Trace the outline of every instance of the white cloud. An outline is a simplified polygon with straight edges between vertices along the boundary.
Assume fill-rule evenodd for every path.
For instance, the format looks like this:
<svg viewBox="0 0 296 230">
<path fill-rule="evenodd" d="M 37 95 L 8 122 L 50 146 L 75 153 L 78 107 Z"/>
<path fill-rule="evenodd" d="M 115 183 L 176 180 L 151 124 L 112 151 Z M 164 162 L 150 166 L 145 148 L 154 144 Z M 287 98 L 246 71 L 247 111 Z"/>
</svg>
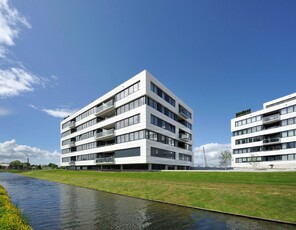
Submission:
<svg viewBox="0 0 296 230">
<path fill-rule="evenodd" d="M 60 153 L 56 151 L 52 152 L 45 150 L 40 149 L 36 147 L 33 147 L 25 145 L 17 145 L 16 140 L 12 140 L 10 141 L 6 141 L 2 143 L 0 143 L 0 156 L 1 162 L 6 162 L 8 163 L 14 160 L 19 160 L 22 162 L 26 162 L 28 157 L 29 159 L 31 164 L 43 164 L 54 163 L 59 164 L 60 154 Z"/>
<path fill-rule="evenodd" d="M 24 17 L 19 13 L 17 9 L 14 8 L 9 6 L 7 0 L 0 0 L 0 44 L 8 46 L 11 46 L 15 44 L 13 40 L 17 37 L 21 27 L 23 26 L 27 28 L 31 28 L 31 26 L 25 17 Z"/>
<path fill-rule="evenodd" d="M 194 162 L 195 166 L 199 166 L 204 167 L 205 165 L 203 150 L 204 147 L 205 151 L 205 152 L 207 164 L 209 166 L 219 166 L 219 156 L 221 152 L 227 150 L 231 150 L 231 144 L 226 144 L 212 143 L 208 143 L 195 148 L 194 151 Z"/>
<path fill-rule="evenodd" d="M 0 118 L 2 116 L 6 116 L 11 114 L 12 113 L 9 109 L 3 108 L 0 107 Z"/>
<path fill-rule="evenodd" d="M 0 68 L 0 97 L 8 97 L 17 96 L 25 92 L 29 92 L 34 91 L 34 86 L 38 85 L 42 85 L 44 84 L 44 80 L 21 68 L 9 68 L 11 69 L 1 70 Z"/>
<path fill-rule="evenodd" d="M 0 58 L 5 58 L 8 53 L 8 49 L 4 48 L 6 47 L 0 46 Z"/>
<path fill-rule="evenodd" d="M 33 105 L 28 105 L 33 108 L 44 112 L 51 116 L 58 118 L 64 118 L 72 114 L 78 110 L 73 110 L 64 108 L 60 109 L 59 108 L 55 109 L 45 109 L 39 108 Z"/>
<path fill-rule="evenodd" d="M 0 71 L 0 98 L 7 97 L 11 97 L 20 95 L 24 92 L 29 92 L 33 91 L 37 84 L 38 85 L 44 86 L 50 81 L 46 78 L 38 77 L 26 70 L 19 61 L 14 61 L 9 57 L 10 51 L 7 47 L 15 45 L 15 39 L 17 38 L 21 28 L 31 28 L 30 24 L 25 17 L 20 14 L 17 9 L 9 5 L 7 0 L 0 0 L 0 53 L 1 65 L 4 66 L 3 63 L 9 64 L 5 69 L 1 68 Z M 8 66 L 15 65 L 12 67 Z"/>
</svg>

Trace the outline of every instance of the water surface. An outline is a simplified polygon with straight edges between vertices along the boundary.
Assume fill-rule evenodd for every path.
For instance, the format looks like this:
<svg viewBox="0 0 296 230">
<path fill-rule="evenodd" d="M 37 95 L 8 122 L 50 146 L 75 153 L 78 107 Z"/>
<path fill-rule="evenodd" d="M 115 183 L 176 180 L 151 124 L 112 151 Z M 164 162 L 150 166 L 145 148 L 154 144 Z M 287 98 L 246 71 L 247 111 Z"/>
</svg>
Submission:
<svg viewBox="0 0 296 230">
<path fill-rule="evenodd" d="M 33 228 L 42 230 L 51 229 L 85 229 L 89 230 L 94 229 L 125 229 L 129 230 L 138 229 L 241 229 L 250 229 L 254 230 L 259 229 L 295 229 L 295 226 L 280 224 L 221 214 L 187 208 L 154 202 L 111 194 L 93 190 L 36 179 L 15 174 L 5 173 L 0 173 L 0 184 L 5 187 L 13 203 L 22 210 L 24 214 Z"/>
</svg>

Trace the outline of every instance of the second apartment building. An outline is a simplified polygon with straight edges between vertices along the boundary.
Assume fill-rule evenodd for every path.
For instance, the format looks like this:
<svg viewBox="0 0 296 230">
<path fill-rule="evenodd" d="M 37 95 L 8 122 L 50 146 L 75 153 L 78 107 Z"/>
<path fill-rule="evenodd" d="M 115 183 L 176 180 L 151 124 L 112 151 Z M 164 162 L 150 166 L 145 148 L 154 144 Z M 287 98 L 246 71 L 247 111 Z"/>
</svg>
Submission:
<svg viewBox="0 0 296 230">
<path fill-rule="evenodd" d="M 237 114 L 235 118 L 231 120 L 231 125 L 232 137 L 231 144 L 233 153 L 232 166 L 236 168 L 245 167 L 276 168 L 296 168 L 296 93 L 288 95 L 263 104 L 263 109 L 255 112 L 247 110 Z"/>
<path fill-rule="evenodd" d="M 147 71 L 145 70 L 117 87 L 78 111 L 66 118 L 61 123 L 61 166 L 77 169 L 145 169 L 149 170 L 154 169 L 190 169 L 193 165 L 193 154 L 192 150 L 193 138 L 192 125 L 193 127 L 193 112 L 190 108 L 168 89 Z"/>
</svg>

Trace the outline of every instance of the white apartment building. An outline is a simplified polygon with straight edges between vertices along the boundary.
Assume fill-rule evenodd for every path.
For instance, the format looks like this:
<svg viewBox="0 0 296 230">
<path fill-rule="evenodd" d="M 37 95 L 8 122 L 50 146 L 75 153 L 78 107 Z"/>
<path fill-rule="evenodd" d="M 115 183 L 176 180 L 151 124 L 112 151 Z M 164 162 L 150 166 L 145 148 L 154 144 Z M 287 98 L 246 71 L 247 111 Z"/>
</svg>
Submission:
<svg viewBox="0 0 296 230">
<path fill-rule="evenodd" d="M 65 166 L 73 169 L 142 169 L 146 170 L 163 169 L 190 169 L 193 165 L 193 154 L 192 150 L 193 138 L 192 130 L 193 120 L 193 112 L 190 108 L 146 70 L 145 70 L 135 76 L 86 106 L 63 120 L 60 127 L 61 133 L 61 166 Z"/>
<path fill-rule="evenodd" d="M 296 168 L 296 93 L 279 98 L 263 104 L 263 109 L 255 112 L 248 110 L 237 113 L 235 118 L 231 120 L 231 127 L 232 135 L 231 144 L 233 153 L 232 158 L 232 167 L 236 168 L 241 167 L 277 168 Z"/>
</svg>

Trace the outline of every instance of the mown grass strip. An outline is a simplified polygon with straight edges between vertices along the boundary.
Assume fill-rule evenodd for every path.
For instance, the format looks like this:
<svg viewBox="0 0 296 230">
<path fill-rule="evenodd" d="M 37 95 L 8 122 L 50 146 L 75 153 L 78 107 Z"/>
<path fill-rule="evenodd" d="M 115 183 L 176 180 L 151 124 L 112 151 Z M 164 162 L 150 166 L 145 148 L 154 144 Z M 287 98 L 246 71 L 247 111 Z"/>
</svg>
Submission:
<svg viewBox="0 0 296 230">
<path fill-rule="evenodd" d="M 247 172 L 106 172 L 84 171 L 49 170 L 51 171 L 36 171 L 21 173 L 24 175 L 88 188 L 146 199 L 156 200 L 165 202 L 202 208 L 237 214 L 253 216 L 261 218 L 271 219 L 296 223 L 296 203 L 295 199 L 296 195 L 296 172 L 251 173 Z"/>
<path fill-rule="evenodd" d="M 27 221 L 22 215 L 20 211 L 12 204 L 8 195 L 5 189 L 0 184 L 0 229 L 3 230 L 9 229 L 10 230 L 16 229 L 21 230 L 30 230 L 32 229 L 29 225 Z"/>
</svg>

